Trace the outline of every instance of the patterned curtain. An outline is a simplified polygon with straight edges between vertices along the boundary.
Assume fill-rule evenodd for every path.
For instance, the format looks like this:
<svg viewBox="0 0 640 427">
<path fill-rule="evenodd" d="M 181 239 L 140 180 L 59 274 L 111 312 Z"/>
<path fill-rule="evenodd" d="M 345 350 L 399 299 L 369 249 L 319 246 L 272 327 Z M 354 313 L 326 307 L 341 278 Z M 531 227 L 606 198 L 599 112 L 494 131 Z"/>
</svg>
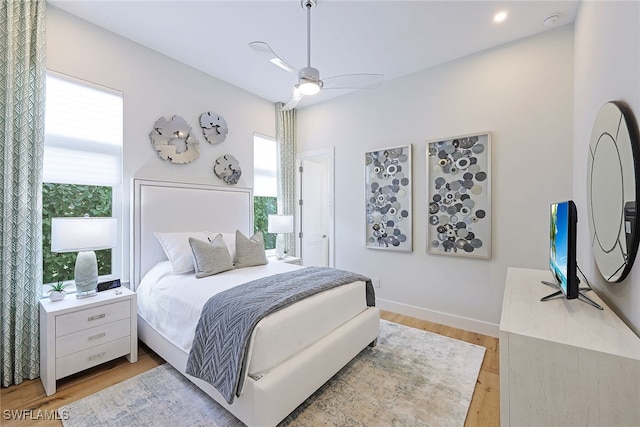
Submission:
<svg viewBox="0 0 640 427">
<path fill-rule="evenodd" d="M 1 185 L 0 244 L 0 302 L 2 335 L 1 342 L 1 365 L 2 387 L 20 383 L 25 379 L 32 379 L 39 376 L 39 302 L 42 284 L 42 262 L 41 189 L 44 135 L 45 90 L 45 0 L 1 0 L 0 9 L 0 178 Z"/>
<path fill-rule="evenodd" d="M 276 109 L 276 135 L 278 159 L 277 168 L 277 179 L 278 189 L 277 193 L 278 203 L 278 214 L 291 215 L 295 215 L 296 207 L 295 181 L 296 175 L 295 161 L 296 151 L 296 109 L 282 110 L 284 103 L 277 103 L 275 107 Z M 285 235 L 285 245 L 290 255 L 296 255 L 297 232 L 294 228 L 294 233 Z"/>
</svg>

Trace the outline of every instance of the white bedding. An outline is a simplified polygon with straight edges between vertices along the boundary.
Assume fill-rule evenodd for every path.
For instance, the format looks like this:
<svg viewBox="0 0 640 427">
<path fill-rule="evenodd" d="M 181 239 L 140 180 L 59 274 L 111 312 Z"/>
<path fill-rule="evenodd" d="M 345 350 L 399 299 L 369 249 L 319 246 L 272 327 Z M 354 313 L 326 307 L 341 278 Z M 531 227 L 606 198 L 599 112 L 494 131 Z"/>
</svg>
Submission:
<svg viewBox="0 0 640 427">
<path fill-rule="evenodd" d="M 201 310 L 208 299 L 217 293 L 238 285 L 266 276 L 295 270 L 303 267 L 280 262 L 271 262 L 266 265 L 237 269 L 197 280 L 193 273 L 174 274 L 169 261 L 162 261 L 153 267 L 142 280 L 137 290 L 138 314 L 152 327 L 175 345 L 188 353 L 191 347 Z M 355 282 L 313 296 L 270 315 L 257 324 L 250 347 L 248 374 L 253 377 L 258 377 L 289 357 L 330 333 L 334 329 L 350 320 L 367 308 L 364 282 Z"/>
</svg>

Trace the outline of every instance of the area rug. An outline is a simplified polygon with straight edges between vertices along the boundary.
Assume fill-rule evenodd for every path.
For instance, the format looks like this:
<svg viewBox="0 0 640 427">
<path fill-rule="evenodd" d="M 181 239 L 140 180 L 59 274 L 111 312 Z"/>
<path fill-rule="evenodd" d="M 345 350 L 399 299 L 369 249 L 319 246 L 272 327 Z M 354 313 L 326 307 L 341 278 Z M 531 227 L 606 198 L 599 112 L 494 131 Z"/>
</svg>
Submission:
<svg viewBox="0 0 640 427">
<path fill-rule="evenodd" d="M 485 352 L 484 347 L 449 338 L 382 320 L 378 344 L 375 348 L 368 347 L 280 423 L 281 426 L 463 426 Z M 65 427 L 121 427 L 132 426 L 141 427 L 242 426 L 242 423 L 167 364 L 158 367 L 58 409 Z"/>
</svg>

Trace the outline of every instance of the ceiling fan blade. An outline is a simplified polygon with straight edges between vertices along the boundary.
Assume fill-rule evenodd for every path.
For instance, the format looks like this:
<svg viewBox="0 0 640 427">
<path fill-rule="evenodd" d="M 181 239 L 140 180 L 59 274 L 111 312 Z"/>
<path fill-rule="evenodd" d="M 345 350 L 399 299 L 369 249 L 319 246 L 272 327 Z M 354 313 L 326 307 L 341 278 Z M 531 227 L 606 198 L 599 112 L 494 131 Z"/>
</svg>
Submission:
<svg viewBox="0 0 640 427">
<path fill-rule="evenodd" d="M 280 58 L 275 53 L 270 47 L 267 43 L 259 41 L 254 41 L 248 44 L 254 51 L 266 59 L 270 62 L 286 71 L 290 72 L 297 75 L 299 70 L 291 66 L 285 62 Z"/>
<path fill-rule="evenodd" d="M 292 95 L 288 102 L 282 107 L 282 110 L 290 110 L 294 108 L 299 102 L 302 99 L 303 95 L 297 87 L 295 87 Z"/>
<path fill-rule="evenodd" d="M 338 75 L 322 79 L 323 84 L 322 89 L 367 89 L 374 88 L 382 84 L 384 76 L 381 74 L 347 74 L 343 75 Z"/>
</svg>

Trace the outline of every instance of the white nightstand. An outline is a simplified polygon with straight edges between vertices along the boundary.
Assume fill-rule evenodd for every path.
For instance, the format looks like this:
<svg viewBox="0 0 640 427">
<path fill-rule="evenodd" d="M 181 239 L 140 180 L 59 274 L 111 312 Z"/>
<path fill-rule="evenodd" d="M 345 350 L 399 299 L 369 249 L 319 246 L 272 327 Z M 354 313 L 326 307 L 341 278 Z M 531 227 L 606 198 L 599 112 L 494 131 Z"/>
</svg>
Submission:
<svg viewBox="0 0 640 427">
<path fill-rule="evenodd" d="M 40 299 L 40 375 L 46 394 L 51 395 L 56 392 L 56 380 L 124 355 L 132 363 L 137 362 L 137 332 L 136 293 L 126 288 L 120 287 L 115 289 L 100 292 L 94 297 L 77 299 L 74 294 L 68 295 L 63 300 L 54 302 L 47 298 Z"/>
<path fill-rule="evenodd" d="M 273 261 L 274 262 L 281 262 L 298 265 L 301 265 L 301 258 L 292 256 L 288 256 L 284 257 L 286 258 L 278 259 L 274 256 L 275 257 L 268 257 L 269 262 Z"/>
</svg>

